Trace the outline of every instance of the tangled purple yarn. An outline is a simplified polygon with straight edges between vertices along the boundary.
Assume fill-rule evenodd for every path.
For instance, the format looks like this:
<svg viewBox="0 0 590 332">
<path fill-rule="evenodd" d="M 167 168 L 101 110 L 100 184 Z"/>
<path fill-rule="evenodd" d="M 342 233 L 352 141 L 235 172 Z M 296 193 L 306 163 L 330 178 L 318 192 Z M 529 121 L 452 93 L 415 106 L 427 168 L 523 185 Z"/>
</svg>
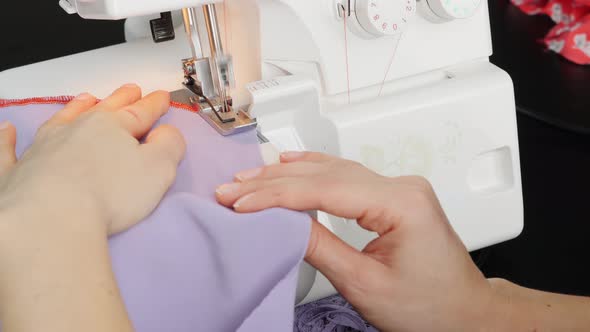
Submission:
<svg viewBox="0 0 590 332">
<path fill-rule="evenodd" d="M 353 308 L 348 302 L 338 295 L 329 297 L 297 307 L 295 311 L 294 332 L 378 332 L 378 330 L 367 323 L 363 319 Z"/>
</svg>

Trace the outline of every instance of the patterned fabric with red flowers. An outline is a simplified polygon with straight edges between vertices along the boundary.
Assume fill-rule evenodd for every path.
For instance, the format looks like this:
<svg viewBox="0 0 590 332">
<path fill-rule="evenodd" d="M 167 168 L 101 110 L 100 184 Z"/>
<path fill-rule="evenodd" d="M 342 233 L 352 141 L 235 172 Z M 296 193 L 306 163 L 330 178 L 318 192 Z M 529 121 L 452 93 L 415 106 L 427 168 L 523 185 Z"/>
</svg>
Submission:
<svg viewBox="0 0 590 332">
<path fill-rule="evenodd" d="M 557 24 L 548 32 L 543 41 L 547 48 L 561 55 L 571 61 L 578 64 L 590 64 L 590 0 L 511 0 L 513 4 L 529 15 L 548 15 Z"/>
</svg>

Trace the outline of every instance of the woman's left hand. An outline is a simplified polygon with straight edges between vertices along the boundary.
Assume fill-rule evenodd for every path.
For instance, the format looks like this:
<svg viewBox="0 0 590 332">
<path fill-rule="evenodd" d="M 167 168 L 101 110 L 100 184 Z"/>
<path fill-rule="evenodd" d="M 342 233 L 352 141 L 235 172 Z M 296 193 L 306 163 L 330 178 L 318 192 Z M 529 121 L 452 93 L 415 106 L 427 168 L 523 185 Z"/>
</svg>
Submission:
<svg viewBox="0 0 590 332">
<path fill-rule="evenodd" d="M 169 93 L 161 91 L 142 97 L 140 88 L 135 85 L 127 85 L 120 88 L 107 98 L 99 102 L 91 95 L 83 94 L 73 100 L 40 128 L 32 145 L 17 163 L 14 154 L 14 128 L 6 127 L 3 132 L 11 138 L 4 140 L 3 150 L 0 154 L 0 162 L 6 173 L 0 180 L 0 209 L 8 209 L 48 216 L 60 216 L 60 220 L 67 222 L 73 218 L 63 218 L 68 215 L 89 220 L 99 220 L 97 226 L 104 228 L 106 233 L 111 234 L 127 229 L 151 213 L 175 179 L 177 167 L 184 155 L 185 145 L 182 135 L 176 128 L 164 125 L 153 130 L 142 145 L 138 140 L 146 134 L 160 117 L 169 110 Z"/>
<path fill-rule="evenodd" d="M 171 126 L 161 126 L 150 132 L 143 144 L 139 141 L 169 108 L 169 93 L 161 91 L 143 97 L 137 85 L 126 85 L 116 90 L 111 96 L 99 102 L 92 95 L 84 94 L 74 99 L 39 129 L 32 145 L 17 162 L 14 151 L 16 136 L 15 128 L 9 124 L 0 125 L 0 246 L 0 317 L 3 331 L 133 331 L 111 269 L 107 236 L 130 228 L 153 211 L 175 179 L 177 166 L 183 157 L 186 143 L 179 131 Z"/>
</svg>

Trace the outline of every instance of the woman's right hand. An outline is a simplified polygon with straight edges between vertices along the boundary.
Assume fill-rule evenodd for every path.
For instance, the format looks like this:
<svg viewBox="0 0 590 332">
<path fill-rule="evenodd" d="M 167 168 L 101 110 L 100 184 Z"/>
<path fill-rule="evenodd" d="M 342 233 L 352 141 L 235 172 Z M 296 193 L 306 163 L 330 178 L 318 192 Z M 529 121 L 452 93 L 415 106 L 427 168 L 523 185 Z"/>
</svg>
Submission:
<svg viewBox="0 0 590 332">
<path fill-rule="evenodd" d="M 324 274 L 344 297 L 370 322 L 382 331 L 439 331 L 478 330 L 488 325 L 490 310 L 494 309 L 495 294 L 490 285 L 472 261 L 466 249 L 448 221 L 430 184 L 421 177 L 389 178 L 376 174 L 360 164 L 316 153 L 297 153 L 283 153 L 280 164 L 237 173 L 235 183 L 222 185 L 217 192 L 219 202 L 240 212 L 253 212 L 273 207 L 282 207 L 301 211 L 319 210 L 344 218 L 357 220 L 359 226 L 380 235 L 360 252 L 354 249 L 318 223 L 314 221 L 306 260 Z"/>
</svg>

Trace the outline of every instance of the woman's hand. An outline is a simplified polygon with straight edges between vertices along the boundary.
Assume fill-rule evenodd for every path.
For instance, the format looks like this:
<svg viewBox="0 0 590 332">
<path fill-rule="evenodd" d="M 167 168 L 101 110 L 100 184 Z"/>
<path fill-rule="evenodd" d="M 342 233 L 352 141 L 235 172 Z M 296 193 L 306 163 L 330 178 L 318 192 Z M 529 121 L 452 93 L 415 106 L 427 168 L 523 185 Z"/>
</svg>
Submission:
<svg viewBox="0 0 590 332">
<path fill-rule="evenodd" d="M 98 103 L 92 95 L 84 94 L 74 99 L 39 129 L 34 142 L 14 167 L 9 166 L 14 162 L 14 146 L 8 150 L 4 168 L 8 172 L 0 180 L 0 207 L 22 207 L 21 211 L 35 210 L 47 215 L 63 216 L 76 214 L 81 218 L 96 216 L 106 231 L 111 234 L 127 229 L 147 216 L 157 205 L 175 178 L 177 166 L 183 157 L 185 146 L 183 138 L 177 129 L 169 126 L 161 126 L 150 133 L 143 145 L 138 141 L 169 108 L 169 93 L 160 91 L 142 98 L 140 88 L 135 85 L 127 85 L 117 90 L 109 97 Z"/>
<path fill-rule="evenodd" d="M 301 211 L 319 210 L 344 218 L 357 220 L 360 226 L 380 235 L 360 252 L 346 244 L 318 223 L 314 223 L 306 260 L 321 271 L 347 300 L 370 322 L 383 331 L 473 331 L 488 325 L 495 298 L 491 286 L 473 263 L 466 249 L 449 223 L 430 185 L 426 180 L 416 177 L 387 178 L 372 172 L 360 164 L 315 153 L 286 153 L 281 156 L 282 163 L 237 174 L 235 183 L 222 186 L 216 191 L 219 202 L 240 212 L 252 212 L 273 207 L 282 207 Z"/>
<path fill-rule="evenodd" d="M 127 229 L 146 217 L 157 205 L 174 180 L 177 166 L 184 154 L 185 144 L 179 130 L 169 126 L 160 126 L 150 133 L 142 145 L 139 141 L 169 108 L 169 93 L 155 92 L 142 98 L 140 88 L 134 85 L 127 85 L 118 89 L 109 97 L 98 103 L 92 95 L 84 94 L 74 99 L 40 128 L 32 145 L 17 163 L 14 152 L 15 128 L 7 123 L 0 125 L 0 229 L 0 320 L 4 331 L 132 331 L 110 264 L 107 235 Z"/>
</svg>

